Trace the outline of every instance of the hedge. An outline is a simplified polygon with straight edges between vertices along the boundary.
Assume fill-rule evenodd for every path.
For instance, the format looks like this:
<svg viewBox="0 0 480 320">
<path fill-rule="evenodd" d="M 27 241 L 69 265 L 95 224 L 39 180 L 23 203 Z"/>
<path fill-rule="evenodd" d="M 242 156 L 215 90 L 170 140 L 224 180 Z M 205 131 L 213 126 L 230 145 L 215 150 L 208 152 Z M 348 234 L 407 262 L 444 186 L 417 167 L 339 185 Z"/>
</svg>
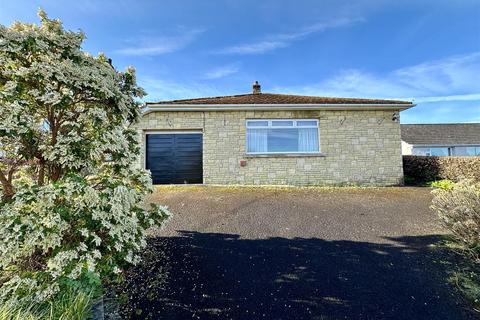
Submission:
<svg viewBox="0 0 480 320">
<path fill-rule="evenodd" d="M 406 182 L 419 183 L 423 183 L 437 180 L 446 179 L 457 181 L 464 179 L 471 179 L 480 183 L 480 157 L 445 157 L 423 156 L 403 156 L 403 167 Z"/>
</svg>

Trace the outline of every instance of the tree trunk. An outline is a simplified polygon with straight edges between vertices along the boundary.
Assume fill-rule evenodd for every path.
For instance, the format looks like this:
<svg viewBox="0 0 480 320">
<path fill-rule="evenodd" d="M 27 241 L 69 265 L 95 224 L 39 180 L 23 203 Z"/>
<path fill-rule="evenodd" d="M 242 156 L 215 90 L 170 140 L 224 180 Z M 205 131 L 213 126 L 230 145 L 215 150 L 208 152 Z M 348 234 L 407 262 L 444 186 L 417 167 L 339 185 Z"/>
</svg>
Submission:
<svg viewBox="0 0 480 320">
<path fill-rule="evenodd" d="M 8 201 L 12 199 L 15 193 L 12 182 L 12 178 L 7 178 L 4 173 L 0 170 L 0 182 L 2 186 L 2 200 L 4 201 Z"/>
<path fill-rule="evenodd" d="M 50 179 L 54 182 L 55 182 L 61 178 L 62 172 L 62 168 L 59 166 L 52 166 L 51 168 L 51 172 Z"/>
<path fill-rule="evenodd" d="M 13 186 L 11 183 L 5 184 L 7 185 L 2 184 L 3 191 L 2 200 L 5 201 L 10 201 L 13 197 L 15 193 Z"/>
<path fill-rule="evenodd" d="M 40 186 L 44 185 L 45 177 L 45 161 L 42 159 L 40 159 L 39 164 L 39 170 L 37 180 L 38 185 Z"/>
</svg>

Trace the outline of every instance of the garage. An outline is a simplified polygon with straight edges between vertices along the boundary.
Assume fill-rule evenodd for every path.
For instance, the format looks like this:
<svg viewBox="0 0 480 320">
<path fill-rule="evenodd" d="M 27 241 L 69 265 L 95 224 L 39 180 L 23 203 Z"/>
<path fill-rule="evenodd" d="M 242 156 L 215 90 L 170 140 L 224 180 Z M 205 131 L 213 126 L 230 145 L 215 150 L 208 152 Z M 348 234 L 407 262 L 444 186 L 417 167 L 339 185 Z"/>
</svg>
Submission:
<svg viewBox="0 0 480 320">
<path fill-rule="evenodd" d="M 186 132 L 184 133 L 152 133 L 146 134 L 146 169 L 150 170 L 152 175 L 153 184 L 180 184 L 203 183 L 202 148 L 202 133 L 194 133 Z"/>
</svg>

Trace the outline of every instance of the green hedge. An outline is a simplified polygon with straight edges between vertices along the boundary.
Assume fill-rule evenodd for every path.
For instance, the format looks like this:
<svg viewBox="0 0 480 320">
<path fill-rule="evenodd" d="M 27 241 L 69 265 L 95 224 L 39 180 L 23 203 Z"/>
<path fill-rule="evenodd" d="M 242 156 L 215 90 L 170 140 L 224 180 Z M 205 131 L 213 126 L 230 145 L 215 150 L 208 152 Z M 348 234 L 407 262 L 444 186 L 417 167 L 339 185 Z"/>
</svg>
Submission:
<svg viewBox="0 0 480 320">
<path fill-rule="evenodd" d="M 446 179 L 454 181 L 458 181 L 462 179 L 471 179 L 480 183 L 480 157 L 444 157 L 422 156 L 403 156 L 403 166 L 406 183 L 423 183 L 437 180 Z"/>
</svg>

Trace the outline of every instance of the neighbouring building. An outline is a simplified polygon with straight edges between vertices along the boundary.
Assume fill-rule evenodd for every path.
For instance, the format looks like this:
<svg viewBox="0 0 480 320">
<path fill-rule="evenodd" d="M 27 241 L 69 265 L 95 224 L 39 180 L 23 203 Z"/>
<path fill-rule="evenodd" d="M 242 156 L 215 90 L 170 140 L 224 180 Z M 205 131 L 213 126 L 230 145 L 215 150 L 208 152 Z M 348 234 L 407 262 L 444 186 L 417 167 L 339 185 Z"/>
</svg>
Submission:
<svg viewBox="0 0 480 320">
<path fill-rule="evenodd" d="M 409 124 L 401 125 L 402 148 L 402 155 L 432 156 L 480 156 L 480 123 L 458 123 L 456 124 Z"/>
<path fill-rule="evenodd" d="M 137 128 L 141 135 L 141 152 L 140 165 L 150 170 L 154 184 L 187 183 L 253 185 L 333 185 L 350 184 L 373 185 L 394 185 L 402 183 L 403 177 L 399 115 L 400 111 L 410 108 L 414 104 L 404 101 L 303 96 L 261 93 L 260 86 L 256 81 L 250 94 L 146 103 L 143 112 L 143 117 Z"/>
</svg>

